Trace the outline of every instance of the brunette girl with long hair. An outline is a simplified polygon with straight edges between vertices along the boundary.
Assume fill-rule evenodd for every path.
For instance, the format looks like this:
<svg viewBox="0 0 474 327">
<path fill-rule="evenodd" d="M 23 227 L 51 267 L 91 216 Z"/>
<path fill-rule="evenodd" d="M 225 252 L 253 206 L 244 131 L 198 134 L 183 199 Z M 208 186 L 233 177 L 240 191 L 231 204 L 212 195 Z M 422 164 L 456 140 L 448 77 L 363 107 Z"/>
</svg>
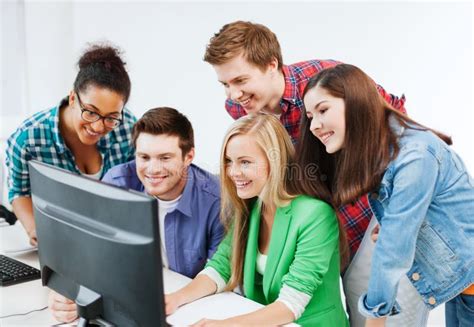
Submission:
<svg viewBox="0 0 474 327">
<path fill-rule="evenodd" d="M 395 110 L 380 97 L 372 80 L 361 70 L 351 65 L 342 64 L 321 72 L 310 80 L 304 92 L 305 115 L 302 121 L 301 138 L 297 161 L 302 167 L 316 163 L 320 166 L 319 177 L 305 181 L 308 188 L 324 187 L 330 190 L 333 204 L 337 207 L 351 202 L 368 193 L 368 198 L 372 212 L 381 226 L 373 255 L 367 293 L 360 297 L 358 307 L 361 314 L 368 318 L 377 318 L 397 315 L 401 310 L 396 298 L 400 281 L 405 274 L 421 296 L 427 310 L 446 302 L 446 326 L 471 326 L 474 319 L 474 252 L 472 248 L 474 241 L 474 182 L 458 155 L 449 146 L 452 142 L 448 136 L 423 126 Z M 385 319 L 369 319 L 366 324 L 384 323 Z"/>
</svg>

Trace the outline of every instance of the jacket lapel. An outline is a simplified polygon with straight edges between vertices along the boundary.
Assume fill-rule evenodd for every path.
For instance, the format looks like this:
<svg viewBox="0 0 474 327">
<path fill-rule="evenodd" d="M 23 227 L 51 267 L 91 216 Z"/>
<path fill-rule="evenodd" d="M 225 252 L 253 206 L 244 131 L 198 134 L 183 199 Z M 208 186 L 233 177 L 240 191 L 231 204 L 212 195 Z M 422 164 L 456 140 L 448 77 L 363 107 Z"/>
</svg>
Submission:
<svg viewBox="0 0 474 327">
<path fill-rule="evenodd" d="M 277 208 L 271 234 L 270 242 L 266 266 L 263 278 L 263 291 L 265 296 L 269 301 L 269 292 L 279 263 L 281 259 L 286 242 L 287 235 L 291 220 L 291 204 L 281 208 Z"/>
<path fill-rule="evenodd" d="M 261 202 L 257 201 L 254 205 L 252 211 L 250 215 L 248 240 L 246 249 L 244 267 L 244 273 L 243 280 L 245 296 L 251 299 L 255 299 L 256 296 L 255 291 L 255 282 L 256 264 L 256 260 L 258 245 L 258 239 L 260 223 Z"/>
</svg>

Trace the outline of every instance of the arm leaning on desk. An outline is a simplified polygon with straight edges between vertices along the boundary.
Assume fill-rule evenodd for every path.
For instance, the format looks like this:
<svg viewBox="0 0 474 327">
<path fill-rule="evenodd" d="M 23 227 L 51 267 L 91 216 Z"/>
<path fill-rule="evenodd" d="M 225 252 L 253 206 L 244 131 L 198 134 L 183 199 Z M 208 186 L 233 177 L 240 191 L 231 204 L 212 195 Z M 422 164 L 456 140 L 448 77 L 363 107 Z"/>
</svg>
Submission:
<svg viewBox="0 0 474 327">
<path fill-rule="evenodd" d="M 230 292 L 226 292 L 204 298 L 181 307 L 173 314 L 166 319 L 172 325 L 188 325 L 197 321 L 203 318 L 221 319 L 254 311 L 262 307 L 262 305 Z M 41 285 L 41 280 L 36 280 L 28 282 L 0 288 L 0 317 L 14 314 L 25 313 L 34 310 L 45 308 L 47 304 L 49 290 Z M 42 326 L 50 326 L 58 323 L 51 315 L 48 309 L 21 316 L 16 316 L 0 319 L 0 326 L 31 325 Z M 165 293 L 169 293 L 177 290 L 181 288 L 192 280 L 187 277 L 166 269 L 163 272 Z M 7 253 L 8 256 L 37 268 L 39 268 L 38 256 L 36 251 L 14 255 Z M 2 233 L 7 233 L 14 226 L 0 228 L 0 237 L 3 241 Z M 1 247 L 0 252 L 4 253 Z"/>
<path fill-rule="evenodd" d="M 168 323 L 172 325 L 189 325 L 205 317 L 216 319 L 222 319 L 236 315 L 254 311 L 262 307 L 261 305 L 231 292 L 226 292 L 204 298 L 179 308 L 176 312 L 167 318 Z M 47 307 L 48 289 L 41 286 L 41 280 L 34 281 L 3 288 L 1 290 L 2 305 L 0 311 L 1 316 L 19 313 L 25 313 L 32 310 Z M 25 316 L 20 316 L 3 319 L 0 320 L 0 325 L 5 326 L 28 324 L 33 323 L 46 326 L 50 326 L 57 323 L 51 315 L 48 309 L 38 312 L 34 312 Z M 163 271 L 165 291 L 166 293 L 176 290 L 190 282 L 189 278 L 166 269 Z M 18 260 L 31 264 L 19 257 L 14 257 Z"/>
</svg>

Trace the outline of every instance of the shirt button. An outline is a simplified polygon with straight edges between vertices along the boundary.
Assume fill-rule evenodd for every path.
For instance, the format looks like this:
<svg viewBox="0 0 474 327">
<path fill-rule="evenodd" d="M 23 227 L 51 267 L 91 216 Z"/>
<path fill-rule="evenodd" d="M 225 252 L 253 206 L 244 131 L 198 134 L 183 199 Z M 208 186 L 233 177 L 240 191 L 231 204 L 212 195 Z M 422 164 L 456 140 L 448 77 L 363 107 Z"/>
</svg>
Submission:
<svg viewBox="0 0 474 327">
<path fill-rule="evenodd" d="M 412 274 L 412 278 L 414 281 L 418 281 L 420 278 L 420 277 L 419 273 L 414 273 Z"/>
<path fill-rule="evenodd" d="M 436 304 L 436 301 L 434 297 L 430 297 L 428 300 L 428 302 L 431 306 L 432 305 Z"/>
</svg>

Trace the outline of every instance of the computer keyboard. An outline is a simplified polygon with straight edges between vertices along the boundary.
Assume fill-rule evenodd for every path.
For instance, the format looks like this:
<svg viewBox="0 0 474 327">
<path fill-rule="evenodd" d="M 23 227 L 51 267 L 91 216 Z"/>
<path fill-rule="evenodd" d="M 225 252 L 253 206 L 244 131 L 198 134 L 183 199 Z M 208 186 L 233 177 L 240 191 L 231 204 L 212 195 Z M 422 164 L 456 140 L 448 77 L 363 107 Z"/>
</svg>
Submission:
<svg viewBox="0 0 474 327">
<path fill-rule="evenodd" d="M 10 285 L 24 282 L 37 279 L 41 277 L 39 270 L 35 268 L 23 263 L 6 256 L 0 254 L 0 273 L 1 275 L 0 286 L 6 286 Z"/>
</svg>

